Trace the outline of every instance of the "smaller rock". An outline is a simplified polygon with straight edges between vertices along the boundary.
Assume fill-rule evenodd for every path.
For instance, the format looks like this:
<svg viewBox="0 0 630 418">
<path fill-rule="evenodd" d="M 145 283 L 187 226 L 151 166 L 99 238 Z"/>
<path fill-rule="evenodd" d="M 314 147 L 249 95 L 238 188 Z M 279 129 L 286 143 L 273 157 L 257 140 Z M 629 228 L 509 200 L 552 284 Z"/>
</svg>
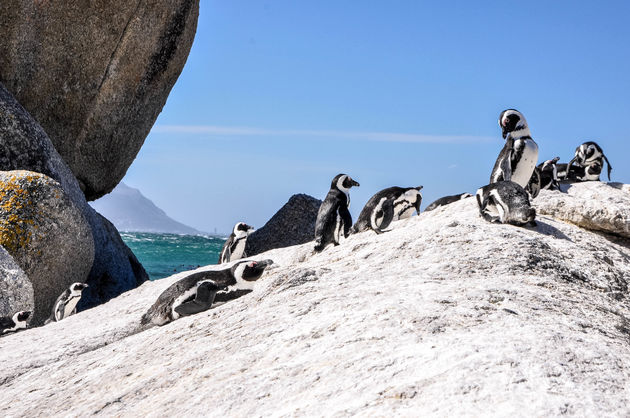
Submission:
<svg viewBox="0 0 630 418">
<path fill-rule="evenodd" d="M 10 317 L 15 313 L 22 310 L 32 311 L 34 307 L 33 292 L 33 287 L 27 276 L 24 272 L 11 256 L 4 248 L 0 246 L 0 317 Z"/>
<path fill-rule="evenodd" d="M 34 314 L 30 324 L 37 325 L 43 323 L 50 313 L 54 302 L 64 289 L 72 283 L 86 281 L 94 259 L 94 243 L 91 230 L 87 221 L 80 211 L 72 202 L 59 183 L 47 176 L 33 172 L 19 170 L 0 173 L 0 243 L 14 259 L 28 277 L 33 287 L 34 295 Z"/>
<path fill-rule="evenodd" d="M 245 251 L 248 256 L 252 256 L 272 249 L 281 248 L 305 243 L 313 240 L 316 220 L 318 211 L 322 201 L 305 194 L 297 194 L 292 196 L 289 200 L 263 227 L 255 231 L 248 237 Z"/>
<path fill-rule="evenodd" d="M 533 204 L 539 214 L 548 216 L 592 230 L 618 235 L 630 239 L 630 186 L 617 183 L 609 183 L 594 181 L 568 184 L 562 184 L 560 191 L 543 190 Z"/>
</svg>

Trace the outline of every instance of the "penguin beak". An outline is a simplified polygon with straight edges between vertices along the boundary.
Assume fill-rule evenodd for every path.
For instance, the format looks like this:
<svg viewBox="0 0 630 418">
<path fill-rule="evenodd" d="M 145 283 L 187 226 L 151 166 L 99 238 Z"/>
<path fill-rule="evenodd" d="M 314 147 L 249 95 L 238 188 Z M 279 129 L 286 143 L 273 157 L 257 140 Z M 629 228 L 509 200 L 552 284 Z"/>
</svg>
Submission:
<svg viewBox="0 0 630 418">
<path fill-rule="evenodd" d="M 257 266 L 259 266 L 263 268 L 265 268 L 273 264 L 273 262 L 271 259 L 268 259 L 260 261 L 257 262 Z"/>
<path fill-rule="evenodd" d="M 353 179 L 351 183 L 352 185 L 353 186 L 359 187 L 360 185 L 359 183 L 354 180 Z"/>
</svg>

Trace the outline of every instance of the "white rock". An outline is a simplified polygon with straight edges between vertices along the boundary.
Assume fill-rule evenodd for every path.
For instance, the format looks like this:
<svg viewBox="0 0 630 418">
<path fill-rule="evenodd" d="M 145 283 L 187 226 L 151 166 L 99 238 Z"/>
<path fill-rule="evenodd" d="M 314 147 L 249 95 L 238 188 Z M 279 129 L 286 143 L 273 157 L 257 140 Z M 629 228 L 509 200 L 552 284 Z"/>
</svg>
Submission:
<svg viewBox="0 0 630 418">
<path fill-rule="evenodd" d="M 368 232 L 350 236 L 343 244 L 312 255 L 312 243 L 268 252 L 255 257 L 275 260 L 253 293 L 209 311 L 135 334 L 140 317 L 162 291 L 184 274 L 144 285 L 105 304 L 42 328 L 28 330 L 0 339 L 0 416 L 104 415 L 111 416 L 319 416 L 323 415 L 416 416 L 552 416 L 559 415 L 622 416 L 630 414 L 630 310 L 627 287 L 630 276 L 630 252 L 627 241 L 616 243 L 604 236 L 541 216 L 535 229 L 485 223 L 479 216 L 475 199 L 467 199 L 395 224 L 393 231 L 380 235 Z"/>
</svg>

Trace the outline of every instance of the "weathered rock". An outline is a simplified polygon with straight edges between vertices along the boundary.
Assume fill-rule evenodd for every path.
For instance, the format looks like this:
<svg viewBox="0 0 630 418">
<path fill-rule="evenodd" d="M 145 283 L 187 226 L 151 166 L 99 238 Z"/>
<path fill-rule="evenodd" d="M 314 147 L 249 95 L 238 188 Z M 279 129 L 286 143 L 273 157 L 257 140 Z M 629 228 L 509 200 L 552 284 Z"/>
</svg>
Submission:
<svg viewBox="0 0 630 418">
<path fill-rule="evenodd" d="M 272 249 L 279 248 L 306 243 L 314 239 L 315 224 L 317 217 L 317 213 L 322 201 L 305 194 L 297 194 L 292 196 L 286 204 L 261 228 L 252 233 L 247 239 L 245 252 L 249 256 L 261 253 Z"/>
<path fill-rule="evenodd" d="M 78 2 L 71 0 L 44 2 L 36 0 L 3 0 L 0 4 L 0 79 L 45 129 L 54 145 L 81 183 L 88 201 L 110 192 L 122 178 L 135 157 L 162 108 L 185 63 L 195 34 L 198 14 L 198 0 L 174 0 L 139 2 L 97 0 Z"/>
<path fill-rule="evenodd" d="M 547 215 L 592 230 L 615 234 L 630 239 L 630 186 L 617 183 L 608 183 L 596 181 L 562 184 L 561 191 L 543 190 L 537 199 L 532 201 L 532 206 L 536 208 L 537 213 Z"/>
<path fill-rule="evenodd" d="M 393 230 L 384 234 L 360 233 L 313 256 L 311 244 L 274 250 L 258 257 L 276 261 L 251 294 L 211 310 L 138 333 L 139 318 L 166 287 L 189 272 L 145 284 L 103 305 L 46 327 L 24 331 L 0 339 L 0 415 L 21 416 L 44 410 L 47 415 L 79 415 L 134 416 L 150 414 L 177 415 L 262 416 L 324 415 L 339 416 L 475 416 L 479 415 L 530 416 L 627 416 L 630 381 L 630 304 L 627 285 L 630 278 L 630 249 L 599 234 L 539 215 L 537 228 L 525 228 L 487 223 L 480 218 L 475 199 L 465 199 L 393 224 Z"/>
<path fill-rule="evenodd" d="M 33 311 L 34 305 L 33 292 L 33 288 L 28 278 L 24 272 L 7 251 L 0 245 L 0 317 L 11 317 L 17 312 L 23 310 Z"/>
<path fill-rule="evenodd" d="M 88 222 L 92 231 L 95 249 L 94 264 L 89 276 L 79 281 L 87 281 L 90 285 L 78 309 L 97 304 L 116 296 L 121 292 L 136 287 L 138 283 L 148 280 L 148 276 L 131 252 L 122 241 L 118 232 L 103 218 L 88 205 L 76 179 L 57 152 L 41 127 L 0 83 L 0 171 L 26 170 L 39 172 L 59 182 L 66 193 Z M 56 290 L 60 294 L 64 289 L 60 288 Z"/>
<path fill-rule="evenodd" d="M 65 193 L 58 182 L 42 174 L 28 171 L 0 172 L 0 245 L 4 247 L 26 274 L 33 286 L 34 298 L 34 311 L 31 324 L 39 325 L 49 316 L 54 302 L 64 288 L 75 282 L 85 281 L 92 267 L 94 256 L 94 243 L 90 227 L 86 219 Z"/>
</svg>

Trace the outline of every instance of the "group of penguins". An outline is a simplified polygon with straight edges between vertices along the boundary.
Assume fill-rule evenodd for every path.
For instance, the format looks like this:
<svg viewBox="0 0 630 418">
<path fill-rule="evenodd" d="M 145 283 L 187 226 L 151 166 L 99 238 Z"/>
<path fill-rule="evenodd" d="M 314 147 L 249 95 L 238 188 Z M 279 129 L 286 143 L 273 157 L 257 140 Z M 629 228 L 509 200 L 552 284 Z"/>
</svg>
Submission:
<svg viewBox="0 0 630 418">
<path fill-rule="evenodd" d="M 541 189 L 560 189 L 560 182 L 598 181 L 605 162 L 609 181 L 612 167 L 599 145 L 592 141 L 586 142 L 577 147 L 573 158 L 569 163 L 561 164 L 558 157 L 536 165 L 538 158 L 538 146 L 532 138 L 525 117 L 516 109 L 507 109 L 500 114 L 499 121 L 505 143 L 492 170 L 489 184 L 478 189 L 475 195 L 481 217 L 489 222 L 510 224 L 520 226 L 535 225 L 536 210 L 531 207 L 530 200 L 537 197 Z M 354 225 L 349 211 L 350 199 L 349 190 L 360 184 L 345 174 L 339 174 L 333 178 L 328 194 L 319 209 L 315 226 L 315 252 L 320 252 L 330 244 L 337 245 L 351 234 L 371 230 L 380 235 L 394 221 L 408 218 L 420 211 L 422 186 L 410 187 L 390 187 L 380 191 L 369 199 Z M 228 269 L 193 273 L 169 286 L 141 318 L 141 326 L 163 325 L 184 316 L 196 314 L 251 292 L 254 284 L 263 274 L 266 268 L 273 264 L 272 260 L 255 261 L 247 260 L 237 262 Z M 219 265 L 246 257 L 245 250 L 246 240 L 255 228 L 240 221 L 235 225 L 220 254 Z M 88 285 L 84 283 L 73 283 L 55 302 L 51 316 L 45 323 L 61 320 L 75 313 L 82 292 Z M 8 318 L 0 318 L 0 335 L 26 328 L 31 311 L 21 311 Z M 425 212 L 472 196 L 469 192 L 438 199 L 427 207 Z"/>
</svg>

